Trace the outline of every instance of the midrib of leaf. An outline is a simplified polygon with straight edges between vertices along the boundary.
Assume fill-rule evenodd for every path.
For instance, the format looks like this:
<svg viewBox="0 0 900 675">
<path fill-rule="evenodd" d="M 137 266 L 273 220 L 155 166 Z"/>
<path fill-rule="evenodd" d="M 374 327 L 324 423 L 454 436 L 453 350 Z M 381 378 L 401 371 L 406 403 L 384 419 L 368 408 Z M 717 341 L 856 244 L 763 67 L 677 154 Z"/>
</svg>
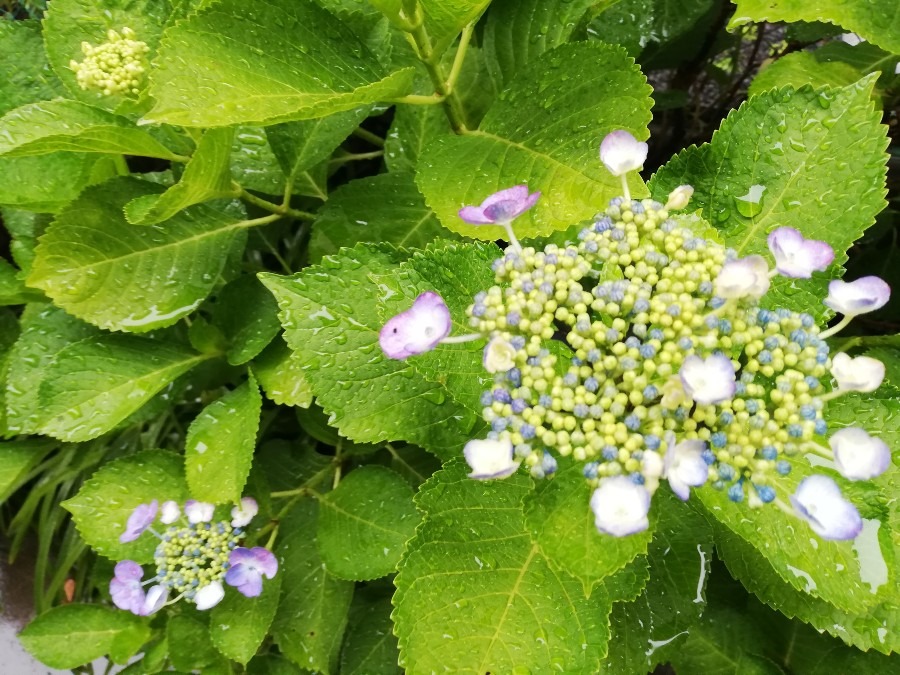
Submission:
<svg viewBox="0 0 900 675">
<path fill-rule="evenodd" d="M 375 522 L 366 520 L 353 513 L 346 510 L 329 500 L 321 500 L 322 505 L 344 514 L 352 519 L 387 533 L 403 536 L 404 533 L 397 531 L 388 529 L 377 524 Z"/>
<path fill-rule="evenodd" d="M 465 135 L 482 136 L 525 151 L 533 156 L 547 160 L 557 167 L 561 168 L 564 172 L 580 176 L 592 182 L 599 183 L 595 178 L 588 176 L 577 169 L 567 165 L 549 155 L 543 153 L 517 142 L 499 135 L 481 130 L 471 130 L 464 133 Z"/>
<path fill-rule="evenodd" d="M 434 216 L 433 210 L 428 209 L 426 214 L 411 228 L 407 232 L 405 236 L 398 242 L 397 246 L 402 246 L 430 217 Z"/>
</svg>

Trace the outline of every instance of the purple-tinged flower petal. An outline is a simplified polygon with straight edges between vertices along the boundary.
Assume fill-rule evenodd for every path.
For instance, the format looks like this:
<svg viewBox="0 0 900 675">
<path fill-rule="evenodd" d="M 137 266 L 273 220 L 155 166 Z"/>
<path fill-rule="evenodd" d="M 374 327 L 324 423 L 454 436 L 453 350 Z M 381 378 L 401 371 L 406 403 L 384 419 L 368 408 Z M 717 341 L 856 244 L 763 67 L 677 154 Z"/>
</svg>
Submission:
<svg viewBox="0 0 900 675">
<path fill-rule="evenodd" d="M 271 579 L 276 575 L 278 568 L 278 561 L 272 552 L 262 547 L 256 547 L 249 549 L 241 547 L 233 550 L 229 557 L 230 566 L 225 576 L 226 583 L 236 588 L 247 597 L 256 597 L 262 592 L 262 576 Z"/>
<path fill-rule="evenodd" d="M 877 477 L 886 471 L 891 461 L 891 451 L 887 444 L 880 439 L 871 436 L 862 428 L 850 427 L 836 431 L 828 441 L 833 452 L 835 465 L 839 472 L 845 477 L 851 480 L 867 480 Z"/>
<path fill-rule="evenodd" d="M 147 504 L 141 504 L 136 507 L 128 518 L 125 531 L 119 538 L 120 543 L 126 543 L 134 541 L 151 525 L 157 514 L 158 508 L 158 501 L 154 500 Z"/>
<path fill-rule="evenodd" d="M 841 352 L 833 355 L 831 372 L 837 383 L 839 391 L 853 391 L 865 393 L 873 392 L 881 386 L 885 375 L 885 365 L 880 360 L 865 356 L 851 357 L 845 353 Z"/>
<path fill-rule="evenodd" d="M 379 343 L 384 353 L 388 358 L 400 360 L 432 350 L 449 334 L 452 328 L 452 320 L 449 310 L 440 295 L 431 291 L 418 295 L 411 308 L 389 319 L 379 333 Z"/>
<path fill-rule="evenodd" d="M 483 358 L 483 367 L 490 373 L 503 373 L 508 371 L 515 366 L 515 360 L 516 350 L 507 340 L 498 336 L 491 339 L 484 349 Z"/>
<path fill-rule="evenodd" d="M 140 580 L 143 575 L 143 569 L 139 564 L 131 560 L 124 560 L 117 563 L 114 569 L 114 573 L 115 577 L 123 581 L 134 580 Z"/>
<path fill-rule="evenodd" d="M 714 283 L 715 294 L 721 298 L 730 299 L 738 299 L 746 297 L 755 298 L 761 297 L 768 291 L 770 284 L 768 265 L 763 257 L 756 254 L 743 258 L 726 262 L 722 267 Z"/>
<path fill-rule="evenodd" d="M 829 283 L 829 292 L 823 303 L 836 312 L 852 317 L 877 310 L 886 305 L 890 297 L 890 286 L 877 276 L 866 276 L 851 282 L 846 282 L 842 280 L 834 280 Z"/>
<path fill-rule="evenodd" d="M 233 527 L 244 527 L 250 523 L 257 514 L 259 510 L 256 500 L 250 497 L 245 497 L 240 500 L 240 505 L 235 507 L 231 511 L 232 520 L 231 523 Z"/>
<path fill-rule="evenodd" d="M 203 522 L 208 522 L 212 520 L 214 514 L 215 506 L 212 504 L 191 499 L 185 502 L 184 512 L 190 523 L 195 524 Z"/>
<path fill-rule="evenodd" d="M 164 586 L 156 585 L 148 589 L 144 602 L 138 614 L 142 616 L 148 616 L 157 612 L 168 602 L 168 591 Z"/>
<path fill-rule="evenodd" d="M 712 404 L 717 404 L 732 398 L 736 389 L 735 369 L 731 361 L 727 356 L 720 354 L 715 354 L 703 359 L 696 355 L 691 355 L 685 358 L 679 372 L 682 384 L 686 395 L 695 402 L 705 405 Z"/>
<path fill-rule="evenodd" d="M 134 561 L 127 560 L 117 563 L 114 573 L 114 577 L 110 580 L 109 589 L 112 600 L 116 607 L 137 614 L 139 613 L 145 601 L 145 594 L 142 588 L 141 580 L 143 575 L 143 569 Z"/>
<path fill-rule="evenodd" d="M 625 475 L 603 479 L 598 487 L 593 493 L 590 500 L 590 506 L 595 516 L 595 525 L 599 531 L 618 537 L 630 535 L 647 529 L 649 522 L 647 517 L 651 500 L 650 493 L 642 486 L 635 483 Z"/>
<path fill-rule="evenodd" d="M 823 271 L 830 265 L 834 258 L 834 251 L 830 245 L 822 241 L 805 239 L 799 231 L 790 227 L 780 227 L 770 233 L 768 237 L 768 246 L 775 259 L 775 269 L 783 276 L 794 278 L 811 278 L 813 271 Z"/>
<path fill-rule="evenodd" d="M 181 514 L 181 510 L 178 504 L 174 501 L 169 500 L 163 503 L 161 507 L 161 514 L 160 519 L 163 524 L 169 525 L 177 521 Z"/>
<path fill-rule="evenodd" d="M 540 192 L 529 193 L 527 185 L 519 185 L 496 192 L 489 196 L 478 206 L 466 206 L 459 210 L 459 216 L 465 221 L 472 225 L 490 224 L 505 225 L 532 208 L 540 197 Z"/>
<path fill-rule="evenodd" d="M 194 601 L 198 610 L 204 611 L 210 609 L 219 603 L 224 598 L 224 589 L 220 581 L 214 581 L 199 589 L 194 596 Z"/>
<path fill-rule="evenodd" d="M 682 501 L 689 499 L 690 487 L 698 487 L 703 485 L 707 480 L 709 472 L 708 466 L 702 456 L 707 444 L 701 440 L 687 440 L 677 444 L 670 444 L 666 452 L 664 472 L 671 488 Z"/>
<path fill-rule="evenodd" d="M 600 147 L 600 160 L 614 176 L 620 176 L 629 172 L 641 169 L 646 159 L 648 152 L 648 143 L 640 142 L 629 132 L 624 130 L 618 130 L 610 133 L 602 140 Z"/>
<path fill-rule="evenodd" d="M 509 439 L 495 440 L 485 439 L 487 440 L 472 440 L 467 443 L 464 449 L 464 457 L 473 471 L 467 475 L 472 479 L 483 480 L 505 478 L 513 474 L 519 468 L 519 462 L 514 460 L 512 443 Z"/>
<path fill-rule="evenodd" d="M 822 538 L 828 540 L 846 540 L 855 538 L 862 530 L 862 520 L 855 506 L 843 497 L 837 484 L 831 479 L 823 475 L 812 475 L 803 479 L 790 499 L 796 514 L 809 523 L 811 528 Z"/>
</svg>

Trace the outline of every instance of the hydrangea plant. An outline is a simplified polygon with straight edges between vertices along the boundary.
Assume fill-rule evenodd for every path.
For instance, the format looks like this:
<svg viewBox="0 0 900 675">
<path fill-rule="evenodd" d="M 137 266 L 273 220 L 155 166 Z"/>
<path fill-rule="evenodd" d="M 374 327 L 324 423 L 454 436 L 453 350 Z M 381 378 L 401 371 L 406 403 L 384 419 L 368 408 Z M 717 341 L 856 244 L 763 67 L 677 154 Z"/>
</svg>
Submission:
<svg viewBox="0 0 900 675">
<path fill-rule="evenodd" d="M 896 327 L 896 111 L 900 96 L 900 44 L 894 3 L 689 0 L 675 8 L 661 0 L 292 0 L 177 2 L 154 0 L 53 0 L 49 3 L 0 3 L 0 52 L 10 67 L 0 86 L 0 214 L 7 236 L 0 265 L 0 493 L 11 556 L 34 560 L 34 619 L 19 633 L 22 646 L 49 667 L 87 673 L 98 657 L 127 673 L 650 673 L 887 673 L 897 671 L 900 537 L 896 453 L 900 437 L 900 343 Z"/>
</svg>

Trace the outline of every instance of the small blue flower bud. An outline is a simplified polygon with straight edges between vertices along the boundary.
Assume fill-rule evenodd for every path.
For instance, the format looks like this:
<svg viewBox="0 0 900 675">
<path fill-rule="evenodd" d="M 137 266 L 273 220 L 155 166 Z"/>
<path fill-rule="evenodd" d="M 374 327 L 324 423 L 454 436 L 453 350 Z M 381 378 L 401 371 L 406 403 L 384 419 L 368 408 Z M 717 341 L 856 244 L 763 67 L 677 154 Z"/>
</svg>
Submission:
<svg viewBox="0 0 900 675">
<path fill-rule="evenodd" d="M 629 357 L 625 357 L 620 360 L 620 364 L 623 369 L 627 371 L 628 370 L 634 370 L 637 366 L 637 362 L 633 358 Z"/>
<path fill-rule="evenodd" d="M 534 290 L 535 286 L 534 281 L 527 279 L 522 282 L 522 287 L 521 285 L 522 290 L 525 294 L 529 294 Z"/>
<path fill-rule="evenodd" d="M 614 241 L 623 241 L 625 238 L 625 233 L 622 229 L 616 228 L 610 231 L 610 238 Z"/>
<path fill-rule="evenodd" d="M 713 284 L 709 281 L 704 281 L 699 284 L 698 289 L 701 294 L 706 295 L 711 295 L 714 289 Z"/>
<path fill-rule="evenodd" d="M 800 316 L 801 323 L 804 328 L 810 328 L 815 325 L 815 321 L 811 315 L 805 313 L 801 313 Z"/>
<path fill-rule="evenodd" d="M 584 249 L 589 253 L 596 253 L 599 248 L 597 241 L 589 241 L 584 244 Z"/>
<path fill-rule="evenodd" d="M 490 406 L 493 401 L 493 393 L 490 391 L 486 391 L 481 394 L 480 400 L 480 404 L 484 407 Z"/>
<path fill-rule="evenodd" d="M 645 387 L 642 393 L 645 400 L 651 401 L 657 398 L 659 394 L 657 387 L 653 385 L 649 385 Z"/>
<path fill-rule="evenodd" d="M 630 477 L 633 483 L 637 485 L 643 485 L 645 482 L 645 478 L 641 473 L 635 472 L 630 475 Z"/>
<path fill-rule="evenodd" d="M 613 227 L 613 223 L 607 216 L 603 215 L 596 220 L 593 226 L 593 230 L 598 234 L 610 229 Z"/>
<path fill-rule="evenodd" d="M 734 415 L 730 412 L 724 410 L 719 417 L 719 424 L 722 426 L 727 426 L 733 423 L 734 419 Z"/>
<path fill-rule="evenodd" d="M 577 385 L 578 381 L 578 376 L 574 373 L 567 373 L 562 379 L 564 385 L 569 387 L 573 387 Z"/>
<path fill-rule="evenodd" d="M 712 315 L 705 318 L 704 322 L 707 328 L 711 330 L 718 328 L 719 321 L 717 317 Z"/>
<path fill-rule="evenodd" d="M 725 299 L 718 297 L 714 297 L 709 300 L 709 306 L 713 309 L 718 309 L 725 304 Z"/>
<path fill-rule="evenodd" d="M 618 331 L 611 328 L 606 331 L 605 337 L 607 342 L 613 343 L 619 340 L 620 335 Z"/>
<path fill-rule="evenodd" d="M 709 466 L 710 466 L 716 463 L 716 457 L 714 453 L 709 449 L 707 448 L 702 451 L 701 456 L 704 462 Z"/>
<path fill-rule="evenodd" d="M 769 336 L 764 340 L 764 344 L 765 348 L 770 350 L 775 349 L 779 346 L 779 340 L 773 336 Z"/>
<path fill-rule="evenodd" d="M 626 428 L 632 431 L 635 431 L 640 428 L 641 421 L 637 416 L 632 414 L 625 417 L 624 422 Z"/>
<path fill-rule="evenodd" d="M 808 420 L 814 420 L 816 417 L 816 410 L 814 406 L 809 404 L 807 404 L 800 407 L 800 414 L 803 419 Z"/>
<path fill-rule="evenodd" d="M 545 255 L 544 260 L 546 265 L 558 265 L 558 255 L 550 253 Z"/>
<path fill-rule="evenodd" d="M 626 347 L 631 348 L 638 348 L 642 345 L 640 341 L 637 337 L 631 336 L 625 340 Z"/>
<path fill-rule="evenodd" d="M 653 345 L 649 344 L 645 344 L 641 346 L 639 351 L 641 356 L 646 359 L 653 358 L 656 354 L 656 349 Z"/>
<path fill-rule="evenodd" d="M 720 476 L 723 480 L 728 481 L 732 480 L 735 476 L 735 472 L 732 466 L 725 464 L 719 464 L 717 468 Z"/>
<path fill-rule="evenodd" d="M 821 419 L 816 420 L 814 429 L 815 433 L 819 435 L 823 435 L 827 433 L 828 428 L 826 420 L 819 418 Z"/>
<path fill-rule="evenodd" d="M 594 377 L 590 377 L 585 380 L 584 385 L 585 388 L 588 392 L 595 393 L 599 390 L 599 383 Z"/>
<path fill-rule="evenodd" d="M 671 316 L 675 317 L 680 316 L 681 312 L 681 307 L 675 304 L 670 304 L 666 309 L 666 313 Z"/>
<path fill-rule="evenodd" d="M 727 435 L 723 432 L 715 432 L 710 437 L 710 442 L 713 447 L 720 448 L 724 447 L 727 443 Z"/>
<path fill-rule="evenodd" d="M 512 399 L 511 408 L 514 414 L 520 414 L 529 406 L 525 400 L 520 398 Z"/>
<path fill-rule="evenodd" d="M 615 461 L 618 457 L 618 449 L 613 446 L 608 445 L 603 448 L 602 452 L 602 456 L 605 460 L 610 461 Z"/>
<path fill-rule="evenodd" d="M 544 394 L 539 397 L 539 405 L 549 409 L 552 405 L 552 397 L 546 394 Z"/>
<path fill-rule="evenodd" d="M 584 477 L 588 479 L 592 479 L 597 477 L 598 473 L 599 464 L 596 462 L 589 462 L 583 466 L 583 473 Z"/>
<path fill-rule="evenodd" d="M 764 365 L 770 364 L 772 361 L 772 354 L 767 350 L 762 350 L 757 356 L 758 362 Z"/>
<path fill-rule="evenodd" d="M 524 336 L 515 336 L 510 339 L 510 343 L 513 348 L 517 350 L 520 350 L 524 348 L 526 343 Z"/>
<path fill-rule="evenodd" d="M 693 342 L 690 338 L 686 337 L 679 338 L 678 345 L 679 349 L 685 351 L 690 350 L 693 346 Z"/>
<path fill-rule="evenodd" d="M 732 325 L 730 321 L 726 319 L 721 319 L 718 324 L 718 329 L 722 334 L 727 335 L 731 334 L 732 330 Z"/>
<path fill-rule="evenodd" d="M 585 404 L 576 404 L 573 409 L 573 413 L 576 417 L 580 418 L 584 418 L 588 416 L 589 412 L 589 407 Z"/>
<path fill-rule="evenodd" d="M 649 339 L 654 340 L 663 340 L 665 336 L 663 331 L 660 329 L 653 329 L 649 331 Z"/>
<path fill-rule="evenodd" d="M 766 445 L 761 450 L 761 456 L 765 459 L 769 461 L 775 460 L 778 456 L 778 452 L 777 448 L 771 445 Z"/>
<path fill-rule="evenodd" d="M 521 386 L 521 370 L 517 368 L 512 368 L 506 373 L 506 377 L 509 382 L 515 387 Z"/>
<path fill-rule="evenodd" d="M 507 417 L 496 417 L 491 423 L 491 427 L 493 431 L 498 433 L 506 429 L 509 423 Z"/>
<path fill-rule="evenodd" d="M 507 317 L 507 323 L 511 326 L 516 326 L 520 323 L 521 319 L 520 313 L 514 311 L 508 313 L 506 319 Z"/>
<path fill-rule="evenodd" d="M 649 434 L 644 436 L 644 444 L 648 449 L 653 451 L 657 450 L 660 446 L 661 442 L 660 438 L 654 434 Z"/>
<path fill-rule="evenodd" d="M 511 403 L 511 398 L 510 393 L 505 389 L 498 388 L 493 390 L 493 400 L 502 403 Z"/>
<path fill-rule="evenodd" d="M 776 495 L 775 491 L 772 487 L 767 485 L 759 486 L 754 485 L 758 496 L 760 500 L 764 503 L 769 503 L 774 500 Z"/>
<path fill-rule="evenodd" d="M 781 460 L 776 463 L 775 470 L 781 475 L 788 475 L 791 471 L 791 466 L 789 462 L 785 460 Z"/>
<path fill-rule="evenodd" d="M 541 467 L 545 474 L 548 475 L 553 473 L 557 470 L 558 466 L 557 461 L 551 454 L 545 451 L 541 463 Z"/>
<path fill-rule="evenodd" d="M 519 430 L 520 435 L 521 433 L 522 438 L 528 440 L 534 438 L 536 431 L 534 426 L 530 424 L 523 424 Z"/>
<path fill-rule="evenodd" d="M 820 383 L 818 379 L 812 376 L 808 376 L 804 378 L 805 382 L 810 389 L 810 390 L 814 391 L 820 387 Z"/>
<path fill-rule="evenodd" d="M 732 501 L 738 503 L 742 502 L 744 498 L 744 494 L 743 487 L 741 483 L 734 483 L 728 490 L 728 498 Z"/>
<path fill-rule="evenodd" d="M 798 438 L 802 437 L 803 429 L 801 425 L 797 424 L 791 424 L 787 426 L 787 431 L 789 435 L 793 438 Z"/>
<path fill-rule="evenodd" d="M 553 285 L 548 282 L 544 282 L 539 286 L 539 290 L 546 295 L 552 295 L 554 292 Z"/>
<path fill-rule="evenodd" d="M 750 399 L 746 401 L 745 405 L 746 411 L 752 415 L 756 414 L 759 410 L 759 406 L 758 401 Z"/>
</svg>

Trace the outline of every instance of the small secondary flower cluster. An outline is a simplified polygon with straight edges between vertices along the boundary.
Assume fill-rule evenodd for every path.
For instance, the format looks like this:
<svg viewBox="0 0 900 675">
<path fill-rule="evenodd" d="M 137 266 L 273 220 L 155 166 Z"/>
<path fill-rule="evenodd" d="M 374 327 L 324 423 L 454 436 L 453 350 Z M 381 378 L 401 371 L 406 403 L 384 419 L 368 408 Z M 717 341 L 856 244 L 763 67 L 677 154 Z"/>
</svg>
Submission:
<svg viewBox="0 0 900 675">
<path fill-rule="evenodd" d="M 687 205 L 694 190 L 688 185 L 675 189 L 666 204 L 629 198 L 626 174 L 642 167 L 648 148 L 624 131 L 611 133 L 601 144 L 601 160 L 622 182 L 623 194 L 580 233 L 577 245 L 522 248 L 512 232 L 511 221 L 532 207 L 540 195 L 521 185 L 493 194 L 479 207 L 467 206 L 459 213 L 468 223 L 503 225 L 511 244 L 494 264 L 497 285 L 477 295 L 468 311 L 474 335 L 450 337 L 451 316 L 440 295 L 429 291 L 419 296 L 411 308 L 387 321 L 379 337 L 383 351 L 389 358 L 404 359 L 448 342 L 487 338 L 483 362 L 495 383 L 482 397 L 483 414 L 491 429 L 486 439 L 469 441 L 463 452 L 477 480 L 510 476 L 522 463 L 539 479 L 557 470 L 557 455 L 583 462 L 583 474 L 596 488 L 590 501 L 599 531 L 621 536 L 646 529 L 651 496 L 663 478 L 684 501 L 691 489 L 707 484 L 755 507 L 771 503 L 802 518 L 824 539 L 855 538 L 863 524 L 857 511 L 830 478 L 819 474 L 804 478 L 786 503 L 777 497 L 777 477 L 791 472 L 790 457 L 809 452 L 826 456 L 850 480 L 865 480 L 881 474 L 891 461 L 888 446 L 858 427 L 837 431 L 823 444 L 829 428 L 822 414 L 826 401 L 848 391 L 871 392 L 881 384 L 885 366 L 871 357 L 831 356 L 826 339 L 859 314 L 880 308 L 889 300 L 889 287 L 877 277 L 831 282 L 825 305 L 845 316 L 834 328 L 820 332 L 812 316 L 783 309 L 764 309 L 760 305 L 773 277 L 808 278 L 832 264 L 834 253 L 826 242 L 807 240 L 795 228 L 779 227 L 767 238 L 774 268 L 760 254 L 743 257 L 693 230 L 697 218 L 669 215 Z"/>
<path fill-rule="evenodd" d="M 144 571 L 138 563 L 127 559 L 118 563 L 109 587 L 113 603 L 120 608 L 141 616 L 152 614 L 183 597 L 201 610 L 211 609 L 224 598 L 223 580 L 247 597 L 257 597 L 262 591 L 263 577 L 270 579 L 277 573 L 278 564 L 273 552 L 261 547 L 245 548 L 239 546 L 244 528 L 258 512 L 257 503 L 251 498 L 243 498 L 239 506 L 232 509 L 230 521 L 211 522 L 215 511 L 213 504 L 188 500 L 182 509 L 175 501 L 167 501 L 160 506 L 157 500 L 137 506 L 128 519 L 125 531 L 119 538 L 122 543 L 134 541 L 148 530 L 161 540 L 154 554 L 156 576 L 143 581 Z M 151 528 L 158 515 L 161 523 L 167 527 L 161 535 Z M 168 596 L 173 592 L 179 594 L 170 601 Z M 154 584 L 145 593 L 143 586 Z"/>
<path fill-rule="evenodd" d="M 135 32 L 126 26 L 120 33 L 110 29 L 107 34 L 107 42 L 94 46 L 87 42 L 82 42 L 81 49 L 85 57 L 82 62 L 70 61 L 70 68 L 75 72 L 78 84 L 82 89 L 99 91 L 105 95 L 122 94 L 138 95 L 145 70 L 145 63 L 149 48 L 145 42 L 135 40 Z"/>
</svg>

